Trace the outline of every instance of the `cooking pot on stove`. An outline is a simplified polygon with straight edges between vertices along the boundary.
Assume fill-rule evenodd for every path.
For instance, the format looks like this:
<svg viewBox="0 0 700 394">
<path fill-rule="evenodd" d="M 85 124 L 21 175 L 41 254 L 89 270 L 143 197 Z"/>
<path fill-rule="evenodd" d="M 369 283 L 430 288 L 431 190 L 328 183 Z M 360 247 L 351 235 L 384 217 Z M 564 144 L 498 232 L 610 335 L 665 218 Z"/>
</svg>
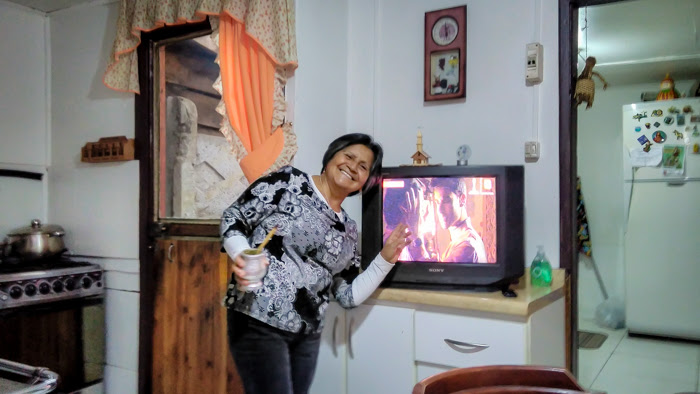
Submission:
<svg viewBox="0 0 700 394">
<path fill-rule="evenodd" d="M 37 219 L 33 219 L 30 226 L 15 229 L 10 232 L 4 242 L 6 244 L 4 254 L 7 257 L 16 257 L 22 260 L 31 260 L 48 258 L 58 256 L 66 250 L 64 243 L 65 230 L 60 226 L 47 224 L 43 224 Z"/>
</svg>

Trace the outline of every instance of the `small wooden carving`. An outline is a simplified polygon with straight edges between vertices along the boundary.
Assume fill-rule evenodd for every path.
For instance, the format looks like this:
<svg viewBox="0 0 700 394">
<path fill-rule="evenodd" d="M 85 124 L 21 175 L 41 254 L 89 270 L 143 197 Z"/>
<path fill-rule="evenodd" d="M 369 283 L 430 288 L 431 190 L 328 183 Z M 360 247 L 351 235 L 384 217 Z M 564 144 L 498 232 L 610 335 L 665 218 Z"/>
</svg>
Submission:
<svg viewBox="0 0 700 394">
<path fill-rule="evenodd" d="M 412 160 L 412 164 L 400 164 L 399 167 L 412 166 L 439 166 L 442 164 L 430 164 L 429 162 L 430 156 L 423 150 L 423 146 L 422 135 L 420 129 L 417 134 L 416 152 L 411 156 Z"/>
<path fill-rule="evenodd" d="M 134 159 L 134 139 L 128 139 L 124 136 L 111 137 L 101 138 L 96 142 L 87 142 L 81 151 L 81 161 L 94 163 L 99 162 L 127 161 Z"/>
<path fill-rule="evenodd" d="M 429 160 L 430 156 L 425 152 L 423 150 L 422 135 L 421 131 L 418 131 L 417 138 L 417 150 L 411 157 L 413 160 L 413 166 L 425 166 L 429 165 Z"/>
</svg>

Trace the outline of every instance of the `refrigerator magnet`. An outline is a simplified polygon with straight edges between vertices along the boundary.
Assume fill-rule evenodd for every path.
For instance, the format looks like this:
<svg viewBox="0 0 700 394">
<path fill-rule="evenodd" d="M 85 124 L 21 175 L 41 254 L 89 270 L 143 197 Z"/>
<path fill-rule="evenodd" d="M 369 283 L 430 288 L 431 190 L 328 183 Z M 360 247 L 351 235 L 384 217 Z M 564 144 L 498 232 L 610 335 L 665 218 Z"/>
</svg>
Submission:
<svg viewBox="0 0 700 394">
<path fill-rule="evenodd" d="M 700 131 L 699 133 L 697 125 L 695 125 L 692 130 L 692 136 L 695 137 L 700 137 Z"/>
<path fill-rule="evenodd" d="M 683 133 L 679 132 L 678 130 L 674 130 L 673 132 L 677 139 L 678 140 L 684 139 L 683 138 Z"/>
<path fill-rule="evenodd" d="M 678 114 L 676 118 L 676 122 L 678 126 L 682 126 L 685 125 L 685 115 L 679 114 Z"/>
<path fill-rule="evenodd" d="M 654 125 L 657 129 L 661 124 L 662 123 L 656 122 L 655 121 Z"/>
<path fill-rule="evenodd" d="M 652 135 L 652 137 L 653 141 L 657 143 L 661 143 L 665 142 L 667 137 L 665 132 L 658 130 L 660 131 L 655 131 Z"/>
<path fill-rule="evenodd" d="M 649 142 L 648 137 L 647 139 L 646 135 L 642 135 L 641 137 L 637 138 L 637 139 L 640 144 L 640 145 L 644 145 Z"/>
<path fill-rule="evenodd" d="M 641 127 L 640 126 L 636 126 L 638 127 L 635 127 L 635 132 L 639 132 L 641 131 Z"/>
<path fill-rule="evenodd" d="M 664 119 L 664 123 L 668 125 L 670 125 L 674 123 L 674 118 L 670 116 L 666 116 Z"/>
<path fill-rule="evenodd" d="M 673 107 L 668 108 L 668 112 L 671 114 L 677 114 L 681 112 L 674 106 L 671 106 Z"/>
<path fill-rule="evenodd" d="M 637 113 L 637 114 L 633 116 L 633 119 L 640 121 L 643 118 L 647 118 L 647 112 L 645 111 L 642 113 Z"/>
<path fill-rule="evenodd" d="M 643 148 L 642 148 L 644 152 L 650 152 L 651 148 L 651 144 L 652 145 L 649 141 L 647 141 Z"/>
<path fill-rule="evenodd" d="M 652 111 L 652 116 L 655 117 L 659 117 L 663 115 L 663 110 L 659 109 L 657 109 Z"/>
<path fill-rule="evenodd" d="M 685 146 L 679 145 L 676 146 L 672 145 L 667 145 L 663 147 L 662 154 L 662 163 L 663 173 L 665 176 L 674 175 L 682 175 L 684 171 L 685 155 Z"/>
<path fill-rule="evenodd" d="M 696 123 L 700 122 L 700 115 L 691 115 L 690 120 L 690 122 L 695 123 Z"/>
<path fill-rule="evenodd" d="M 700 144 L 696 143 L 693 146 L 692 153 L 697 154 L 699 154 L 700 152 Z"/>
<path fill-rule="evenodd" d="M 693 111 L 692 107 L 689 105 L 687 105 L 683 107 L 683 113 L 692 113 Z"/>
<path fill-rule="evenodd" d="M 649 123 L 645 123 L 645 125 L 646 129 L 650 129 L 651 124 Z"/>
</svg>

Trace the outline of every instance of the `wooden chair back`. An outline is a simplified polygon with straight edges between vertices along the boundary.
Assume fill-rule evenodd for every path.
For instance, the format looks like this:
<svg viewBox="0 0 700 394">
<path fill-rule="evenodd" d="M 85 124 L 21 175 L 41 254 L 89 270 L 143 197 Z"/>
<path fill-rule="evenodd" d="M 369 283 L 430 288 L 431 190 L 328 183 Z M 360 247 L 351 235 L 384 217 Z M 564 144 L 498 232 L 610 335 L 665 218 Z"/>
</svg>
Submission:
<svg viewBox="0 0 700 394">
<path fill-rule="evenodd" d="M 566 369 L 561 368 L 525 365 L 498 365 L 496 366 L 488 366 L 465 368 L 458 368 L 431 376 L 417 383 L 414 387 L 412 394 L 451 394 L 465 390 L 500 387 L 500 390 L 508 390 L 502 386 L 516 386 L 546 389 L 561 389 L 576 392 L 586 392 Z"/>
<path fill-rule="evenodd" d="M 516 386 L 494 386 L 490 387 L 461 390 L 451 394 L 583 394 L 584 392 L 576 390 L 572 390 L 555 388 L 538 387 Z"/>
</svg>

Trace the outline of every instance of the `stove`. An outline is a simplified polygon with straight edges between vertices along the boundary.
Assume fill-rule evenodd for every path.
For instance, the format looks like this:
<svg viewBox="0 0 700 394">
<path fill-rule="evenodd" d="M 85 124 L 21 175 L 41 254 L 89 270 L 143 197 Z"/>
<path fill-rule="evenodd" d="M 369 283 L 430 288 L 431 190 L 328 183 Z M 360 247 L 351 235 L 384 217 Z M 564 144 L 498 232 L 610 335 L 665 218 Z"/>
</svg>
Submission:
<svg viewBox="0 0 700 394">
<path fill-rule="evenodd" d="M 75 261 L 65 256 L 58 259 L 34 261 L 4 261 L 0 266 L 0 310 L 64 300 L 100 295 L 104 294 L 103 270 L 99 265 L 82 261 Z"/>
</svg>

